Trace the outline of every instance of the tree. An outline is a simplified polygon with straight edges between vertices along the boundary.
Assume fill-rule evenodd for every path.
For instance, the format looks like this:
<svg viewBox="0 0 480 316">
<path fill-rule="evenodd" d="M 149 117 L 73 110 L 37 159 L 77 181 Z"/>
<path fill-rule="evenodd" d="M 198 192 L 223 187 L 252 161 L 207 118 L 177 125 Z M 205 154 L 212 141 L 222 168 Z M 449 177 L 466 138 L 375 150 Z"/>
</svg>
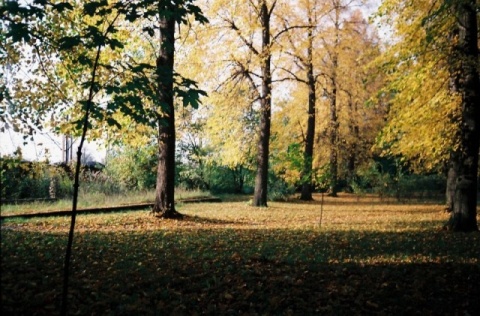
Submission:
<svg viewBox="0 0 480 316">
<path fill-rule="evenodd" d="M 461 113 L 459 118 L 458 145 L 451 154 L 450 160 L 451 176 L 455 178 L 451 217 L 446 226 L 449 229 L 456 231 L 478 231 L 477 216 L 477 197 L 480 126 L 480 93 L 479 89 L 480 85 L 479 71 L 480 67 L 478 40 L 478 8 L 475 0 L 466 0 L 453 3 L 451 8 L 456 19 L 456 24 L 452 35 L 453 45 L 450 58 L 450 64 L 449 68 L 451 87 L 460 97 L 460 105 Z"/>
<path fill-rule="evenodd" d="M 269 154 L 270 133 L 272 106 L 272 85 L 271 62 L 271 54 L 270 49 L 271 45 L 270 34 L 270 18 L 275 7 L 276 1 L 268 8 L 266 0 L 263 0 L 255 7 L 259 17 L 262 29 L 261 52 L 259 52 L 261 59 L 261 75 L 262 77 L 260 99 L 260 120 L 257 159 L 257 172 L 255 180 L 255 190 L 252 204 L 255 206 L 267 206 L 267 197 Z"/>
<path fill-rule="evenodd" d="M 16 2 L 8 2 L 0 7 L 0 13 L 3 20 L 7 21 L 7 33 L 0 52 L 9 57 L 7 62 L 19 64 L 25 62 L 23 53 L 33 47 L 34 55 L 39 57 L 40 83 L 43 79 L 52 90 L 59 90 L 56 73 L 55 63 L 70 62 L 74 65 L 82 65 L 87 72 L 86 79 L 83 72 L 76 78 L 80 86 L 88 92 L 85 98 L 72 103 L 80 108 L 81 117 L 75 122 L 82 135 L 78 148 L 71 221 L 64 268 L 64 285 L 61 314 L 66 315 L 67 309 L 70 259 L 72 250 L 77 206 L 82 147 L 91 124 L 90 117 L 100 120 L 104 119 L 110 125 L 120 126 L 113 116 L 117 110 L 144 123 L 153 115 L 159 121 L 159 147 L 161 151 L 159 162 L 159 175 L 156 206 L 153 212 L 162 212 L 163 217 L 179 217 L 173 207 L 173 192 L 174 182 L 169 167 L 174 166 L 175 130 L 173 108 L 173 94 L 181 96 L 184 104 L 197 104 L 200 90 L 191 91 L 187 89 L 194 83 L 183 78 L 175 90 L 173 83 L 175 78 L 173 72 L 174 28 L 176 22 L 186 22 L 185 15 L 192 13 L 204 21 L 203 17 L 197 7 L 187 0 L 174 3 L 169 1 L 165 3 L 154 1 L 155 9 L 151 9 L 151 1 L 129 3 L 89 2 L 80 7 L 81 16 L 88 16 L 92 19 L 86 22 L 82 18 L 75 20 L 65 16 L 64 11 L 74 11 L 74 7 L 67 2 L 49 3 L 42 1 L 36 1 L 32 4 L 20 5 Z M 159 22 L 161 49 L 155 69 L 157 83 L 155 91 L 160 112 L 143 109 L 141 100 L 131 93 L 138 91 L 145 92 L 144 96 L 149 96 L 148 81 L 145 81 L 145 70 L 152 68 L 147 65 L 121 67 L 122 64 L 102 63 L 100 58 L 103 50 L 108 47 L 113 51 L 124 48 L 124 44 L 112 35 L 118 31 L 117 24 L 121 16 L 132 23 L 140 17 L 147 19 L 156 14 L 160 15 Z M 119 69 L 131 71 L 125 78 L 129 78 L 126 83 L 115 80 L 110 83 L 100 82 L 99 77 L 102 69 L 109 73 Z M 99 91 L 114 97 L 105 106 L 100 106 L 98 101 Z M 56 22 L 66 23 L 72 27 L 67 30 L 55 27 Z M 41 107 L 34 109 L 32 118 L 44 113 Z M 2 97 L 11 98 L 6 87 L 2 87 Z M 44 59 L 46 55 L 55 57 L 45 60 L 54 67 L 45 68 Z M 151 27 L 145 27 L 146 33 L 155 33 Z M 28 126 L 31 122 L 27 120 L 22 122 Z M 21 112 L 23 107 L 12 109 Z M 74 72 L 65 75 L 76 76 Z M 59 105 L 56 99 L 53 106 Z M 134 106 L 134 111 L 128 106 Z"/>
<path fill-rule="evenodd" d="M 193 15 L 196 20 L 203 24 L 207 21 L 197 6 L 193 5 L 193 0 L 162 1 L 146 0 L 134 4 L 131 9 L 126 11 L 127 19 L 135 21 L 141 18 L 142 31 L 147 35 L 148 41 L 157 36 L 158 42 L 148 42 L 150 49 L 158 47 L 158 52 L 150 54 L 144 47 L 136 50 L 133 55 L 145 58 L 156 55 L 154 66 L 150 60 L 138 60 L 133 56 L 122 66 L 129 71 L 120 84 L 120 88 L 112 87 L 108 91 L 115 93 L 111 103 L 114 107 L 120 104 L 120 110 L 123 114 L 132 117 L 138 124 L 146 124 L 157 128 L 158 159 L 155 201 L 152 212 L 155 216 L 165 218 L 183 218 L 175 209 L 175 157 L 176 139 L 175 116 L 175 99 L 181 99 L 184 106 L 198 107 L 200 95 L 205 95 L 203 91 L 196 89 L 196 83 L 181 76 L 174 70 L 175 56 L 175 24 L 188 23 L 187 15 Z"/>
<path fill-rule="evenodd" d="M 212 3 L 208 12 L 213 15 L 212 26 L 218 36 L 218 30 L 227 31 L 226 38 L 222 41 L 221 45 L 230 49 L 226 54 L 225 60 L 229 67 L 230 75 L 226 78 L 223 73 L 220 78 L 225 82 L 243 80 L 249 85 L 247 97 L 253 97 L 253 104 L 248 105 L 257 107 L 258 115 L 258 128 L 255 188 L 253 202 L 253 206 L 267 206 L 267 200 L 269 157 L 270 133 L 272 105 L 272 78 L 271 61 L 272 57 L 271 20 L 277 1 L 260 0 L 256 1 L 252 0 L 247 2 L 241 1 L 229 1 L 219 0 Z M 235 45 L 235 49 L 231 48 Z"/>
<path fill-rule="evenodd" d="M 231 169 L 244 168 L 251 169 L 255 168 L 254 158 L 255 154 L 256 128 L 258 125 L 258 113 L 251 107 L 252 99 L 251 88 L 244 81 L 233 83 L 226 83 L 221 91 L 210 93 L 208 101 L 214 104 L 209 110 L 206 125 L 206 130 L 209 144 L 218 150 L 213 150 L 209 159 Z M 227 133 L 224 128 L 228 128 Z"/>
<path fill-rule="evenodd" d="M 326 2 L 302 1 L 296 10 L 282 15 L 283 19 L 288 22 L 291 29 L 278 42 L 286 56 L 280 61 L 284 76 L 283 80 L 290 80 L 293 87 L 290 94 L 291 98 L 276 115 L 274 132 L 278 137 L 273 145 L 277 151 L 300 142 L 304 145 L 303 171 L 298 184 L 302 187 L 301 199 L 311 198 L 310 183 L 320 172 L 324 172 L 322 178 L 333 178 L 329 185 L 331 193 L 336 186 L 332 186 L 336 178 L 346 177 L 352 179 L 357 167 L 361 166 L 371 157 L 370 148 L 383 121 L 383 112 L 381 104 L 367 101 L 376 93 L 380 80 L 367 65 L 379 54 L 378 38 L 359 10 L 355 10 L 355 6 L 362 3 L 330 1 Z M 310 155 L 310 140 L 314 141 L 311 162 L 307 159 Z M 310 55 L 309 46 L 315 54 Z"/>
<path fill-rule="evenodd" d="M 388 155 L 401 155 L 412 168 L 418 170 L 437 170 L 449 163 L 447 198 L 453 211 L 446 228 L 454 230 L 469 231 L 478 229 L 476 219 L 476 194 L 477 189 L 479 121 L 478 104 L 478 42 L 477 9 L 475 1 L 460 1 L 456 2 L 442 1 L 437 2 L 423 1 L 407 2 L 399 0 L 384 1 L 379 11 L 379 17 L 393 22 L 396 43 L 390 46 L 380 60 L 383 69 L 388 72 L 389 85 L 381 93 L 389 98 L 390 107 L 388 124 L 382 133 L 380 146 Z"/>
<path fill-rule="evenodd" d="M 175 28 L 175 21 L 171 12 L 175 7 L 171 5 L 166 5 L 159 13 L 160 52 L 156 62 L 156 73 L 158 82 L 157 93 L 158 102 L 163 108 L 163 115 L 159 116 L 158 121 L 158 163 L 157 180 L 155 198 L 155 203 L 152 212 L 166 218 L 182 218 L 181 214 L 176 211 L 174 206 L 175 170 L 175 117 L 173 87 L 174 76 Z"/>
<path fill-rule="evenodd" d="M 330 27 L 323 38 L 325 53 L 323 57 L 323 85 L 324 95 L 327 96 L 329 103 L 329 109 L 328 113 L 329 121 L 327 131 L 330 151 L 329 160 L 329 174 L 330 179 L 329 192 L 330 196 L 337 196 L 339 175 L 339 169 L 341 138 L 341 121 L 339 117 L 342 103 L 345 99 L 342 94 L 351 94 L 351 87 L 342 86 L 342 81 L 346 82 L 349 75 L 348 71 L 353 65 L 349 61 L 351 52 L 347 46 L 356 44 L 348 42 L 351 33 L 355 34 L 358 30 L 349 26 L 356 23 L 365 23 L 357 18 L 349 19 L 353 6 L 361 5 L 361 1 L 350 0 L 346 1 L 342 0 L 330 0 L 328 4 L 330 12 L 327 16 Z M 363 42 L 366 38 L 366 32 L 359 32 L 355 38 Z M 351 103 L 351 100 L 344 103 Z M 362 72 L 358 70 L 355 72 Z"/>
<path fill-rule="evenodd" d="M 339 67 L 338 85 L 339 93 L 339 142 L 338 147 L 340 167 L 339 176 L 351 183 L 355 179 L 358 168 L 364 166 L 372 157 L 371 148 L 380 129 L 384 125 L 385 107 L 381 102 L 371 102 L 370 100 L 377 92 L 383 82 L 383 74 L 377 74 L 371 64 L 374 59 L 380 55 L 380 42 L 377 33 L 367 21 L 359 9 L 351 9 L 344 19 L 341 37 L 342 43 L 339 50 L 339 59 L 341 63 Z"/>
<path fill-rule="evenodd" d="M 77 100 L 83 114 L 77 123 L 77 127 L 81 130 L 80 142 L 78 147 L 74 181 L 71 221 L 65 257 L 61 315 L 66 315 L 67 309 L 70 268 L 70 260 L 72 251 L 77 210 L 78 194 L 80 183 L 80 170 L 82 158 L 82 149 L 90 124 L 89 117 L 96 114 L 95 96 L 100 86 L 98 75 L 101 67 L 100 58 L 103 48 L 109 45 L 112 50 L 124 47 L 121 43 L 110 36 L 116 29 L 116 23 L 120 15 L 118 11 L 111 16 L 113 8 L 107 5 L 102 10 L 100 15 L 106 19 L 94 25 L 80 24 L 78 29 L 66 35 L 62 34 L 58 36 L 48 31 L 48 26 L 58 16 L 65 17 L 64 12 L 74 10 L 73 6 L 67 3 L 50 4 L 41 2 L 23 6 L 13 2 L 9 2 L 0 7 L 0 12 L 8 23 L 8 31 L 6 37 L 11 45 L 19 49 L 3 47 L 5 52 L 12 53 L 17 56 L 21 56 L 21 51 L 34 47 L 35 55 L 39 57 L 41 75 L 45 76 L 50 84 L 55 84 L 43 64 L 43 57 L 48 56 L 53 51 L 60 60 L 69 52 L 80 46 L 84 47 L 87 53 L 75 55 L 74 60 L 83 65 L 87 65 L 90 72 L 85 82 L 81 82 L 82 86 L 87 90 L 87 94 L 83 100 Z M 86 4 L 81 11 L 87 15 L 93 16 L 97 8 L 93 10 Z M 34 117 L 39 114 L 35 113 Z M 39 111 L 42 115 L 43 111 Z M 29 124 L 28 120 L 25 124 Z"/>
<path fill-rule="evenodd" d="M 318 37 L 320 19 L 322 15 L 319 11 L 325 7 L 320 8 L 318 1 L 312 1 L 308 0 L 301 2 L 299 8 L 291 12 L 285 12 L 284 18 L 284 29 L 287 30 L 285 37 L 286 54 L 293 59 L 287 61 L 290 67 L 281 67 L 287 74 L 290 79 L 306 85 L 308 90 L 307 123 L 306 131 L 303 135 L 304 148 L 303 159 L 303 166 L 301 176 L 301 194 L 300 199 L 305 201 L 312 200 L 313 157 L 316 117 L 317 89 L 317 80 L 320 75 L 315 68 L 314 59 L 314 39 Z M 296 67 L 305 73 L 301 75 L 294 70 L 289 68 Z"/>
</svg>

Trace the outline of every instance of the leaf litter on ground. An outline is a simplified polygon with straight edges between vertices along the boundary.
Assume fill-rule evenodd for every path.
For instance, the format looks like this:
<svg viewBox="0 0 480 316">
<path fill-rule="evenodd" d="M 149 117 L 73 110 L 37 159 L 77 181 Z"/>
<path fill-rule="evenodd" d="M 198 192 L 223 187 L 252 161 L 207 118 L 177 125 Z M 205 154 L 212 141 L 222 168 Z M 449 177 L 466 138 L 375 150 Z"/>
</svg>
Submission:
<svg viewBox="0 0 480 316">
<path fill-rule="evenodd" d="M 480 234 L 451 234 L 440 229 L 448 217 L 438 204 L 405 204 L 385 203 L 372 197 L 358 197 L 343 195 L 338 199 L 326 198 L 322 209 L 319 196 L 312 202 L 271 202 L 268 208 L 253 208 L 243 201 L 181 205 L 178 210 L 186 215 L 184 220 L 159 220 L 146 212 L 128 212 L 112 214 L 82 215 L 77 218 L 77 233 L 74 244 L 70 305 L 70 313 L 81 315 L 180 315 L 258 315 L 421 314 L 454 314 L 473 315 L 480 310 Z M 7 220 L 2 223 L 2 277 L 2 315 L 51 315 L 59 311 L 63 259 L 69 225 L 68 216 L 25 220 Z"/>
</svg>

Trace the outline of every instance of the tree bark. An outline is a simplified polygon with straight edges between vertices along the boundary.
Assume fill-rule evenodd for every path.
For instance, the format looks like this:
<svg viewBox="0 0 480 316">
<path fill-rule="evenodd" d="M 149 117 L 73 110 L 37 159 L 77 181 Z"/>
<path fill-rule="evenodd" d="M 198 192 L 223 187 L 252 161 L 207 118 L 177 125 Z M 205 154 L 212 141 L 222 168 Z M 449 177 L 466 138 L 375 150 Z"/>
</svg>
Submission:
<svg viewBox="0 0 480 316">
<path fill-rule="evenodd" d="M 260 20 L 262 27 L 262 40 L 261 67 L 262 77 L 260 103 L 261 108 L 260 119 L 260 125 L 257 158 L 257 168 L 253 201 L 253 206 L 262 207 L 267 207 L 268 178 L 269 158 L 269 148 L 271 117 L 271 96 L 272 90 L 270 41 L 270 13 L 267 6 L 266 1 L 262 1 L 260 9 Z"/>
<path fill-rule="evenodd" d="M 347 153 L 348 157 L 347 158 L 347 165 L 348 179 L 350 182 L 354 179 L 357 159 L 358 159 L 358 142 L 360 139 L 360 129 L 356 121 L 358 118 L 358 107 L 356 102 L 350 97 L 349 103 L 348 103 L 350 115 L 349 131 L 350 131 L 353 140 L 347 147 L 348 152 Z"/>
<path fill-rule="evenodd" d="M 455 185 L 457 178 L 457 170 L 455 169 L 456 165 L 454 164 L 455 158 L 454 160 L 452 156 L 448 165 L 447 177 L 446 182 L 446 203 L 445 208 L 447 212 L 452 212 L 454 207 L 453 204 L 454 204 L 455 196 Z"/>
<path fill-rule="evenodd" d="M 330 176 L 329 195 L 335 197 L 337 196 L 338 168 L 338 150 L 337 146 L 338 132 L 338 122 L 336 102 L 337 95 L 336 83 L 334 79 L 330 102 L 330 156 L 329 160 L 330 166 Z"/>
<path fill-rule="evenodd" d="M 302 174 L 302 189 L 300 199 L 306 201 L 313 200 L 312 193 L 312 176 L 313 154 L 315 131 L 316 109 L 316 83 L 313 71 L 313 33 L 311 27 L 308 32 L 309 40 L 307 74 L 308 96 L 308 111 L 307 128 L 305 141 L 304 158 L 304 164 Z M 313 24 L 309 15 L 309 25 Z"/>
<path fill-rule="evenodd" d="M 175 22 L 172 16 L 168 18 L 162 14 L 159 18 L 160 42 L 161 48 L 156 62 L 157 70 L 157 77 L 158 91 L 157 89 L 158 104 L 161 108 L 161 113 L 158 118 L 158 163 L 155 202 L 152 211 L 155 216 L 163 218 L 182 218 L 182 215 L 176 211 L 174 206 L 175 180 L 175 124 L 174 101 L 173 89 L 174 61 L 174 44 Z M 164 12 L 161 8 L 160 12 Z"/>
<path fill-rule="evenodd" d="M 446 228 L 453 231 L 478 231 L 476 215 L 478 181 L 477 176 L 478 170 L 480 126 L 480 112 L 479 108 L 480 102 L 480 82 L 478 68 L 479 57 L 478 42 L 478 34 L 476 10 L 476 0 L 464 0 L 453 4 L 457 21 L 457 36 L 451 57 L 451 74 L 454 91 L 461 97 L 459 135 L 458 149 L 452 155 L 451 165 L 457 172 L 456 176 L 451 215 Z"/>
<path fill-rule="evenodd" d="M 329 161 L 330 167 L 330 178 L 329 195 L 335 197 L 337 196 L 338 168 L 338 132 L 339 126 L 337 110 L 337 80 L 338 58 L 337 50 L 340 43 L 340 5 L 335 5 L 335 42 L 332 54 L 332 73 L 330 78 L 332 87 L 330 97 L 330 157 Z"/>
</svg>

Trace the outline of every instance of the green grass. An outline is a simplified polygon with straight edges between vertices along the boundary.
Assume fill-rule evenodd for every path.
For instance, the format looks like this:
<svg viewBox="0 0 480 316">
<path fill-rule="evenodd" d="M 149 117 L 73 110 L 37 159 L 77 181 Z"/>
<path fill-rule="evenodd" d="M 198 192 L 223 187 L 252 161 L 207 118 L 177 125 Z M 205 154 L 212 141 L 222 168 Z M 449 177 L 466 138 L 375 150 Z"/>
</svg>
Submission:
<svg viewBox="0 0 480 316">
<path fill-rule="evenodd" d="M 187 217 L 181 221 L 157 219 L 145 212 L 127 212 L 112 214 L 78 216 L 77 231 L 74 245 L 70 313 L 82 315 L 201 315 L 307 315 L 396 314 L 475 315 L 480 309 L 480 233 L 454 234 L 439 229 L 448 217 L 439 205 L 412 204 L 408 205 L 386 204 L 375 198 L 342 195 L 339 199 L 326 198 L 323 206 L 318 202 L 271 202 L 268 208 L 253 208 L 244 201 L 179 205 L 178 210 Z M 59 311 L 63 257 L 69 224 L 67 216 L 26 220 L 7 220 L 2 225 L 2 315 L 19 314 L 53 314 Z"/>
</svg>

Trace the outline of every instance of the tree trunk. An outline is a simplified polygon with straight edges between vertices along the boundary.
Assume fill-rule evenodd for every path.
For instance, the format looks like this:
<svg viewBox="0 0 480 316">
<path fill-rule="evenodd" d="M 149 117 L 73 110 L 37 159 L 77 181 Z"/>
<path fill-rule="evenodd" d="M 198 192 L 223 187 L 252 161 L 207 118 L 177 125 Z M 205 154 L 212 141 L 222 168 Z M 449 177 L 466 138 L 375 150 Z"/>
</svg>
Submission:
<svg viewBox="0 0 480 316">
<path fill-rule="evenodd" d="M 332 59 L 332 69 L 331 80 L 332 90 L 330 96 L 330 161 L 329 159 L 330 167 L 330 180 L 329 195 L 335 197 L 337 196 L 338 168 L 338 132 L 339 126 L 337 110 L 337 79 L 338 57 L 337 49 L 340 44 L 340 6 L 336 4 L 335 9 L 335 44 L 333 48 Z"/>
<path fill-rule="evenodd" d="M 446 188 L 446 203 L 445 208 L 447 212 L 452 212 L 454 207 L 453 206 L 455 198 L 455 185 L 457 178 L 457 170 L 455 169 L 456 165 L 454 164 L 455 158 L 454 160 L 452 156 L 448 165 Z"/>
<path fill-rule="evenodd" d="M 338 151 L 337 147 L 338 131 L 338 121 L 336 104 L 337 94 L 336 83 L 337 82 L 333 81 L 333 87 L 330 102 L 330 157 L 329 161 L 330 165 L 330 180 L 329 195 L 335 197 L 337 196 L 338 166 Z"/>
<path fill-rule="evenodd" d="M 267 6 L 266 1 L 262 1 L 260 12 L 260 19 L 262 27 L 262 47 L 261 60 L 262 82 L 260 101 L 261 110 L 260 119 L 260 127 L 258 144 L 257 163 L 257 168 L 253 201 L 253 206 L 262 207 L 267 207 L 267 202 L 269 155 L 269 146 L 271 119 L 271 85 L 272 83 L 271 76 L 270 31 L 270 14 Z"/>
<path fill-rule="evenodd" d="M 309 61 L 307 75 L 308 91 L 308 113 L 306 137 L 305 142 L 304 159 L 304 163 L 302 175 L 302 190 L 300 199 L 306 201 L 313 200 L 312 195 L 312 176 L 313 154 L 315 131 L 316 109 L 316 89 L 315 84 L 316 84 L 313 72 L 313 51 L 311 37 L 312 39 L 312 32 L 310 28 L 309 33 L 310 42 L 308 49 L 308 55 Z"/>
<path fill-rule="evenodd" d="M 350 113 L 350 119 L 349 130 L 352 136 L 353 141 L 348 145 L 347 169 L 349 181 L 352 182 L 354 178 L 355 174 L 356 164 L 358 152 L 358 146 L 357 144 L 360 139 L 360 130 L 358 124 L 355 122 L 358 118 L 358 109 L 357 104 L 351 97 L 348 104 Z"/>
<path fill-rule="evenodd" d="M 478 48 L 478 35 L 476 9 L 476 0 L 465 0 L 453 5 L 457 19 L 458 37 L 452 53 L 451 66 L 451 74 L 454 91 L 461 96 L 461 112 L 460 117 L 458 149 L 452 155 L 452 166 L 457 171 L 453 201 L 453 209 L 446 228 L 455 231 L 478 231 L 478 226 L 476 217 L 477 193 L 477 178 L 479 153 L 480 121 L 480 113 L 479 109 L 480 99 L 479 91 L 480 83 L 478 68 L 479 53 Z"/>
<path fill-rule="evenodd" d="M 174 44 L 175 22 L 173 17 L 168 18 L 162 14 L 159 18 L 160 40 L 161 47 L 157 61 L 158 105 L 162 107 L 162 114 L 159 114 L 158 123 L 158 163 L 155 202 L 152 212 L 155 216 L 165 218 L 180 218 L 183 216 L 176 211 L 174 206 L 175 178 L 175 127 L 174 104 L 173 85 L 174 63 Z"/>
</svg>

